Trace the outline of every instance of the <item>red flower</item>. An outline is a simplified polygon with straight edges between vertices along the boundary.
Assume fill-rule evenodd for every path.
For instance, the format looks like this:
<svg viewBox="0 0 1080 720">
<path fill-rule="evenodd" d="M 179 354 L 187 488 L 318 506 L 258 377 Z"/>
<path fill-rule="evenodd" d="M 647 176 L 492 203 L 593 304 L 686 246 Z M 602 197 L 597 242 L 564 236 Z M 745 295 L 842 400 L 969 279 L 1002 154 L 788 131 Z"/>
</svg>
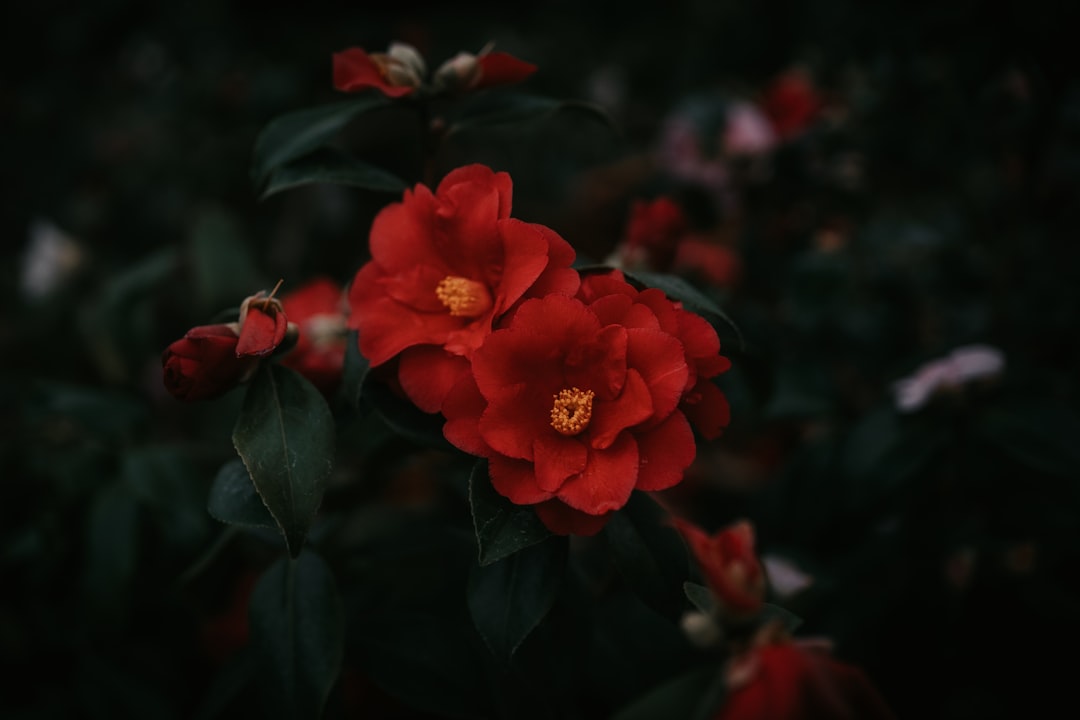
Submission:
<svg viewBox="0 0 1080 720">
<path fill-rule="evenodd" d="M 534 73 L 538 67 L 532 64 L 521 60 L 507 53 L 484 50 L 478 55 L 462 52 L 444 63 L 435 73 L 435 85 L 461 91 L 473 91 L 496 86 L 514 84 L 525 79 Z"/>
<path fill-rule="evenodd" d="M 766 89 L 761 105 L 772 124 L 777 135 L 783 140 L 790 139 L 803 131 L 816 119 L 824 104 L 815 87 L 812 78 L 805 69 L 795 67 L 779 75 Z"/>
<path fill-rule="evenodd" d="M 403 43 L 393 43 L 387 53 L 367 53 L 358 46 L 333 54 L 333 84 L 336 89 L 346 92 L 355 92 L 373 88 L 389 97 L 395 98 L 410 94 L 421 85 L 426 69 L 423 59 L 415 49 Z"/>
<path fill-rule="evenodd" d="M 162 354 L 163 379 L 166 389 L 177 399 L 191 401 L 216 398 L 236 386 L 253 372 L 259 361 L 253 357 L 239 357 L 236 351 L 239 335 L 235 323 L 195 327 L 188 331 L 183 338 L 172 343 Z"/>
<path fill-rule="evenodd" d="M 688 221 L 680 206 L 669 197 L 663 196 L 651 201 L 636 200 L 632 205 L 622 244 L 622 253 L 629 262 L 628 267 L 637 267 L 657 271 L 666 271 L 670 269 L 679 242 L 688 230 Z"/>
<path fill-rule="evenodd" d="M 426 65 L 423 58 L 415 48 L 403 43 L 393 43 L 386 53 L 368 53 L 356 47 L 333 54 L 333 79 L 335 89 L 346 92 L 355 92 L 373 88 L 391 98 L 402 97 L 425 85 Z M 434 90 L 469 91 L 520 82 L 536 71 L 536 66 L 503 52 L 492 52 L 486 47 L 479 55 L 460 53 L 442 64 L 434 74 Z"/>
<path fill-rule="evenodd" d="M 765 574 L 754 550 L 754 533 L 752 525 L 745 521 L 727 527 L 710 536 L 693 524 L 679 518 L 674 518 L 675 525 L 686 541 L 711 590 L 726 611 L 735 616 L 752 616 L 762 608 L 765 590 Z"/>
<path fill-rule="evenodd" d="M 455 169 L 442 180 L 434 194 L 422 184 L 405 193 L 402 202 L 389 205 L 376 216 L 369 236 L 372 260 L 359 269 L 349 290 L 350 326 L 359 329 L 359 349 L 374 367 L 400 356 L 399 381 L 409 398 L 426 412 L 438 412 L 448 391 L 469 369 L 469 360 L 493 329 L 496 320 L 504 322 L 523 299 L 553 292 L 574 294 L 580 280 L 571 266 L 574 250 L 550 228 L 510 218 L 512 182 L 508 175 L 478 164 Z"/>
<path fill-rule="evenodd" d="M 617 323 L 630 327 L 657 328 L 676 337 L 681 342 L 690 371 L 687 377 L 687 386 L 681 390 L 679 407 L 700 433 L 709 440 L 718 437 L 730 421 L 730 408 L 726 397 L 710 379 L 728 370 L 732 363 L 720 354 L 720 342 L 715 330 L 707 321 L 670 300 L 658 288 L 639 291 L 627 282 L 622 273 L 616 270 L 609 273 L 589 275 L 582 279 L 579 295 L 607 323 Z"/>
<path fill-rule="evenodd" d="M 835 660 L 824 650 L 788 642 L 781 642 L 752 648 L 734 664 L 729 674 L 729 694 L 714 720 L 889 720 L 895 717 L 861 669 Z"/>
<path fill-rule="evenodd" d="M 670 270 L 679 275 L 698 278 L 709 285 L 721 288 L 730 288 L 738 282 L 742 270 L 739 256 L 731 247 L 712 241 L 708 237 L 688 235 L 679 242 Z"/>
<path fill-rule="evenodd" d="M 282 360 L 282 364 L 300 372 L 326 395 L 331 395 L 339 385 L 343 371 L 346 337 L 346 319 L 343 289 L 335 282 L 327 278 L 316 278 L 281 298 L 281 303 L 290 321 L 296 323 L 299 329 L 297 344 Z"/>
<path fill-rule="evenodd" d="M 677 409 L 690 372 L 680 340 L 661 329 L 657 320 L 631 327 L 609 322 L 579 299 L 553 294 L 523 303 L 506 329 L 495 330 L 473 357 L 472 376 L 466 376 L 446 398 L 444 436 L 462 450 L 489 458 L 489 474 L 495 490 L 517 504 L 536 505 L 539 518 L 557 534 L 594 534 L 605 524 L 609 513 L 623 507 L 634 489 L 656 491 L 676 485 L 696 454 L 693 433 L 683 413 Z M 640 314 L 650 313 L 642 304 Z"/>
<path fill-rule="evenodd" d="M 250 356 L 263 357 L 270 354 L 284 341 L 288 328 L 287 316 L 280 301 L 261 292 L 245 299 L 240 306 L 239 321 L 239 340 L 236 347 L 236 355 L 241 356 Z"/>
</svg>

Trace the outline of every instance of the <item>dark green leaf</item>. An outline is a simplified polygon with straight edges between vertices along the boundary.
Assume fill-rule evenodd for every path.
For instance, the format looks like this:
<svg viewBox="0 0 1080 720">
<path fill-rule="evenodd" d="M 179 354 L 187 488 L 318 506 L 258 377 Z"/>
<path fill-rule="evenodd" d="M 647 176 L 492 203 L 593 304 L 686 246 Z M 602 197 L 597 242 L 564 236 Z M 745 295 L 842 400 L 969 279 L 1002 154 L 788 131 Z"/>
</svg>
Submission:
<svg viewBox="0 0 1080 720">
<path fill-rule="evenodd" d="M 250 602 L 249 617 L 252 645 L 259 653 L 262 664 L 261 689 L 267 707 L 283 718 L 319 718 L 330 691 L 339 674 L 344 652 L 344 610 L 333 576 L 322 559 L 310 551 L 304 551 L 295 559 L 283 558 L 268 569 L 256 585 Z"/>
<path fill-rule="evenodd" d="M 333 460 L 335 429 L 331 412 L 321 393 L 298 373 L 278 365 L 266 363 L 259 369 L 246 393 L 233 433 L 233 442 L 244 463 L 260 496 L 280 527 L 293 558 L 298 555 L 321 502 Z"/>
<path fill-rule="evenodd" d="M 514 504 L 494 490 L 488 476 L 488 465 L 486 460 L 479 460 L 474 467 L 469 482 L 469 496 L 475 532 L 479 549 L 479 562 L 481 566 L 486 566 L 521 550 L 544 540 L 550 536 L 550 532 L 539 519 L 531 507 Z"/>
<path fill-rule="evenodd" d="M 712 716 L 721 703 L 723 688 L 723 677 L 721 668 L 711 666 L 696 669 L 675 678 L 647 692 L 637 700 L 621 710 L 614 716 L 613 720 L 668 720 L 672 718 L 685 718 L 689 720 L 703 720 Z"/>
<path fill-rule="evenodd" d="M 468 604 L 475 626 L 495 655 L 507 663 L 518 647 L 549 611 L 561 585 L 566 567 L 568 544 L 564 538 L 554 538 L 547 541 L 524 549 L 495 563 L 484 566 L 474 566 L 470 575 L 468 594 Z"/>
<path fill-rule="evenodd" d="M 327 183 L 342 184 L 375 191 L 399 193 L 407 187 L 405 181 L 386 170 L 354 158 L 343 152 L 330 148 L 320 148 L 309 154 L 294 160 L 273 170 L 260 199 L 265 198 L 287 189 L 314 183 Z"/>
<path fill-rule="evenodd" d="M 359 98 L 289 113 L 274 119 L 261 131 L 255 143 L 253 167 L 253 179 L 257 185 L 261 185 L 273 170 L 326 144 L 352 119 L 370 110 L 388 105 L 390 101 L 379 93 L 372 93 Z"/>
<path fill-rule="evenodd" d="M 616 126 L 604 110 L 599 106 L 589 103 L 552 98 L 520 93 L 504 93 L 479 94 L 467 98 L 460 103 L 456 113 L 450 117 L 448 134 L 472 129 L 502 125 L 521 125 L 532 122 L 540 122 L 558 113 L 577 113 L 591 122 L 599 122 L 616 132 Z"/>
<path fill-rule="evenodd" d="M 211 487 L 207 504 L 207 509 L 211 516 L 224 523 L 246 527 L 261 527 L 278 529 L 278 525 L 257 492 L 250 476 L 242 461 L 238 458 L 228 462 L 220 468 Z"/>
<path fill-rule="evenodd" d="M 425 413 L 409 401 L 395 394 L 386 384 L 375 379 L 370 374 L 366 377 L 361 393 L 362 399 L 370 404 L 393 430 L 421 445 L 442 450 L 453 450 L 453 446 L 446 440 L 442 433 L 444 421 L 442 415 Z"/>
<path fill-rule="evenodd" d="M 354 329 L 350 329 L 347 335 L 342 382 L 338 395 L 351 407 L 356 408 L 360 407 L 360 400 L 364 382 L 370 369 L 370 362 L 359 352 L 358 341 L 358 332 Z"/>
<path fill-rule="evenodd" d="M 717 610 L 716 599 L 710 590 L 706 587 L 696 583 L 687 581 L 683 583 L 683 589 L 686 596 L 701 612 L 710 615 L 715 615 Z"/>
<path fill-rule="evenodd" d="M 682 609 L 682 584 L 690 573 L 689 560 L 685 545 L 677 532 L 667 521 L 666 513 L 647 494 L 635 491 L 625 507 L 614 514 L 605 527 L 605 531 L 613 560 L 628 584 L 649 606 L 667 617 L 676 617 Z"/>
<path fill-rule="evenodd" d="M 776 620 L 780 621 L 789 633 L 793 633 L 803 622 L 802 618 L 788 610 L 775 604 L 768 603 L 764 603 L 760 615 L 761 622 L 768 622 Z"/>
</svg>

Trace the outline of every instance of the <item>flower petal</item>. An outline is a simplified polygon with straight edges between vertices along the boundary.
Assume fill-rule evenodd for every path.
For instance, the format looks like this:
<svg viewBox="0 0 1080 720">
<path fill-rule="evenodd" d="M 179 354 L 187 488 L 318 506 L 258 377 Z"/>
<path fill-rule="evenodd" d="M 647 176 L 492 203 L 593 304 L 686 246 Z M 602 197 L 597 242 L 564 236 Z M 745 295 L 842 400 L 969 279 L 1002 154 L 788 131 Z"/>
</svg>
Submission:
<svg viewBox="0 0 1080 720">
<path fill-rule="evenodd" d="M 664 418 L 676 408 L 684 392 L 690 371 L 687 364 L 682 344 L 674 337 L 662 331 L 635 328 L 628 330 L 627 364 L 640 372 L 648 387 L 653 399 L 654 415 L 657 419 Z"/>
<path fill-rule="evenodd" d="M 491 52 L 477 57 L 481 72 L 478 81 L 470 89 L 477 90 L 494 86 L 507 85 L 517 83 L 527 78 L 537 70 L 537 66 L 522 60 L 504 52 Z"/>
<path fill-rule="evenodd" d="M 598 451 L 608 448 L 622 431 L 647 420 L 653 415 L 653 402 L 647 386 L 639 373 L 632 369 L 627 371 L 625 384 L 619 396 L 613 401 L 595 403 L 589 427 L 590 446 Z"/>
<path fill-rule="evenodd" d="M 267 311 L 252 303 L 249 308 L 240 330 L 239 340 L 236 346 L 236 356 L 265 356 L 272 352 L 283 340 L 285 336 L 288 322 L 285 313 L 272 308 Z"/>
<path fill-rule="evenodd" d="M 639 450 L 640 464 L 636 488 L 645 491 L 657 491 L 667 489 L 681 482 L 685 471 L 695 459 L 696 449 L 692 428 L 683 413 L 676 411 L 655 427 L 636 436 Z"/>
<path fill-rule="evenodd" d="M 444 437 L 453 445 L 464 452 L 481 457 L 490 457 L 493 452 L 480 435 L 478 425 L 479 419 L 488 404 L 477 388 L 471 376 L 466 375 L 450 390 L 444 401 L 442 411 L 448 420 L 443 427 Z"/>
<path fill-rule="evenodd" d="M 368 54 L 360 48 L 355 47 L 333 54 L 333 85 L 338 90 L 346 92 L 358 92 L 372 87 L 389 97 L 401 97 L 412 92 L 413 88 L 406 86 L 391 86 L 382 75 L 378 67 Z"/>
<path fill-rule="evenodd" d="M 557 497 L 571 507 L 593 515 L 598 515 L 621 508 L 626 504 L 637 481 L 639 456 L 636 442 L 630 434 L 624 433 L 606 450 L 590 450 L 586 467 L 581 473 L 568 479 L 557 493 Z"/>
<path fill-rule="evenodd" d="M 418 345 L 405 349 L 401 354 L 398 369 L 398 377 L 402 388 L 411 401 L 425 412 L 436 413 L 440 411 L 444 401 L 450 391 L 469 371 L 469 361 L 464 357 L 453 355 L 434 345 Z"/>
<path fill-rule="evenodd" d="M 708 379 L 699 379 L 696 385 L 684 398 L 679 407 L 687 417 L 697 432 L 707 439 L 714 439 L 720 436 L 730 422 L 730 408 L 728 400 L 722 391 Z"/>
<path fill-rule="evenodd" d="M 557 492 L 566 479 L 581 472 L 585 469 L 588 456 L 588 450 L 585 444 L 575 438 L 565 437 L 552 430 L 538 435 L 535 440 L 533 450 L 536 479 L 539 487 L 548 492 Z"/>
<path fill-rule="evenodd" d="M 532 463 L 513 460 L 496 455 L 489 459 L 489 475 L 495 490 L 515 504 L 528 505 L 539 503 L 551 499 L 552 494 L 541 490 L 537 485 Z"/>
</svg>

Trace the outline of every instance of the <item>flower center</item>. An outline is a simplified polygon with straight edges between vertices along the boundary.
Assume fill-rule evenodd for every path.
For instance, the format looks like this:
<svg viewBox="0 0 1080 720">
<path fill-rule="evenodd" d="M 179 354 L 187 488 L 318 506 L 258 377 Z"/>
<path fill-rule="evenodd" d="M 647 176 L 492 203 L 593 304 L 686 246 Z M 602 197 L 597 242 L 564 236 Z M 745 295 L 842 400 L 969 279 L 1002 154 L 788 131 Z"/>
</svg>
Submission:
<svg viewBox="0 0 1080 720">
<path fill-rule="evenodd" d="M 457 276 L 447 276 L 438 283 L 435 290 L 436 295 L 443 305 L 448 308 L 452 316 L 474 318 L 482 315 L 492 307 L 492 299 L 486 286 L 480 282 Z"/>
<path fill-rule="evenodd" d="M 567 436 L 577 435 L 587 427 L 591 419 L 594 394 L 591 390 L 583 391 L 576 387 L 564 389 L 553 396 L 554 400 L 551 412 L 551 426 L 560 433 Z"/>
</svg>

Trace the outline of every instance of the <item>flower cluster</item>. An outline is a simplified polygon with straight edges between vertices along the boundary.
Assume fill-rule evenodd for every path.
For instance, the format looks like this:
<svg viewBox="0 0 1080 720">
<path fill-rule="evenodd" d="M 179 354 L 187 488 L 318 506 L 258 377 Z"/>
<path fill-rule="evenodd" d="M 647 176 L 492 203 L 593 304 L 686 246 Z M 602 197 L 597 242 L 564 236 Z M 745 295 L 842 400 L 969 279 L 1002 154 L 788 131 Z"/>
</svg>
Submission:
<svg viewBox="0 0 1080 720">
<path fill-rule="evenodd" d="M 288 352 L 283 363 L 297 370 L 327 395 L 333 392 L 340 380 L 344 361 L 345 341 L 345 322 L 341 288 L 327 278 L 318 278 L 280 299 L 260 291 L 241 302 L 238 322 L 193 327 L 180 339 L 170 344 L 162 354 L 164 387 L 177 399 L 188 401 L 209 400 L 219 397 L 252 377 L 262 360 L 278 353 Z"/>
<path fill-rule="evenodd" d="M 635 490 L 658 491 L 677 484 L 695 456 L 694 427 L 706 438 L 717 437 L 728 422 L 728 403 L 711 379 L 728 369 L 716 332 L 707 322 L 654 289 L 638 290 L 616 271 L 582 277 L 571 267 L 575 251 L 551 229 L 510 217 L 512 183 L 508 175 L 478 164 L 451 171 L 433 192 L 420 184 L 377 215 L 369 237 L 372 259 L 359 270 L 349 290 L 349 324 L 359 331 L 359 349 L 373 367 L 395 364 L 402 392 L 422 410 L 445 415 L 444 436 L 457 448 L 487 459 L 493 488 L 516 504 L 533 505 L 546 526 L 557 534 L 594 534 Z"/>
<path fill-rule="evenodd" d="M 429 89 L 435 92 L 471 92 L 490 87 L 513 84 L 522 81 L 536 71 L 536 66 L 503 52 L 493 52 L 489 45 L 477 54 L 462 52 L 443 63 L 435 72 L 429 84 L 427 80 L 427 64 L 417 49 L 405 43 L 395 42 L 383 53 L 368 53 L 357 46 L 333 54 L 333 80 L 335 89 L 345 92 L 356 92 L 373 89 L 390 98 L 404 97 L 422 89 Z"/>
</svg>

